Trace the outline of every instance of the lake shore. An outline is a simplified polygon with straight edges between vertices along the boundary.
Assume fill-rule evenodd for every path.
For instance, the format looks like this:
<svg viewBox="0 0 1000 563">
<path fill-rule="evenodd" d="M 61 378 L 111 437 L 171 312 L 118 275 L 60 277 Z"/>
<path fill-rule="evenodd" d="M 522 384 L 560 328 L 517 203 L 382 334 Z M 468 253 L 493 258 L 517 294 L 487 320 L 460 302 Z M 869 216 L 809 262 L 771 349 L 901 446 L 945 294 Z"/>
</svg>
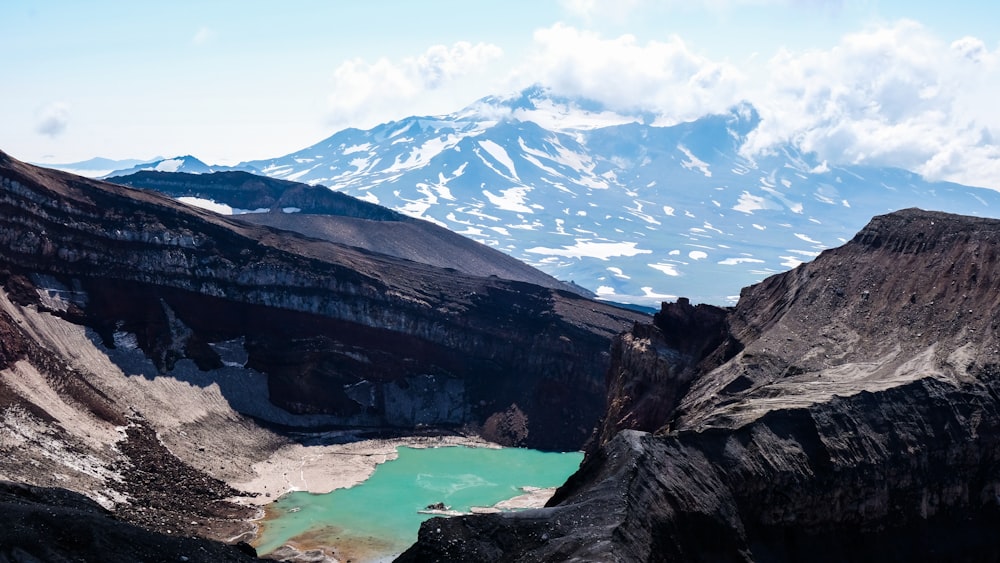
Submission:
<svg viewBox="0 0 1000 563">
<path fill-rule="evenodd" d="M 251 542 L 264 555 L 284 557 L 295 553 L 313 560 L 352 559 L 356 561 L 381 561 L 390 554 L 399 554 L 416 539 L 418 525 L 429 517 L 523 509 L 541 506 L 579 463 L 579 456 L 498 447 L 478 439 L 451 436 L 427 438 L 402 437 L 385 440 L 368 440 L 337 446 L 324 446 L 309 457 L 293 456 L 296 462 L 306 461 L 315 467 L 319 451 L 326 458 L 343 458 L 347 472 L 356 474 L 347 487 L 339 487 L 333 496 L 297 494 L 283 502 L 257 507 L 263 517 L 256 521 L 258 532 Z M 289 477 L 299 479 L 301 474 L 290 470 L 279 485 L 289 487 Z M 305 480 L 314 489 L 319 488 L 306 471 Z M 379 464 L 397 457 L 399 462 L 378 468 Z M 318 462 L 321 467 L 338 461 Z M 469 446 L 488 446 L 468 450 Z M 363 487 L 350 486 L 363 482 Z"/>
<path fill-rule="evenodd" d="M 474 435 L 421 435 L 386 438 L 360 438 L 344 443 L 287 444 L 274 452 L 265 460 L 255 463 L 252 468 L 255 476 L 249 480 L 229 484 L 249 495 L 233 498 L 236 503 L 257 506 L 266 505 L 289 493 L 299 491 L 321 494 L 337 489 L 351 487 L 363 482 L 370 477 L 378 465 L 397 457 L 397 447 L 425 448 L 455 446 L 499 448 L 500 446 Z M 343 439 L 343 435 L 335 435 L 331 439 Z M 313 438 L 317 442 L 322 442 L 321 438 Z"/>
</svg>

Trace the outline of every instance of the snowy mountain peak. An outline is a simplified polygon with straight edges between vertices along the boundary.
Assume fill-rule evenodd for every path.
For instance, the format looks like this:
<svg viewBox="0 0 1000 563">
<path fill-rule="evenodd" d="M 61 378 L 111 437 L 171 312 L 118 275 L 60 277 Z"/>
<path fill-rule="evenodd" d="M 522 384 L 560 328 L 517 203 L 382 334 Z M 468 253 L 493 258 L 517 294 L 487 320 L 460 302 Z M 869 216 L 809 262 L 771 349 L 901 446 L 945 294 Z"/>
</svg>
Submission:
<svg viewBox="0 0 1000 563">
<path fill-rule="evenodd" d="M 473 119 L 481 121 L 490 121 L 513 120 L 534 122 L 545 128 L 560 131 L 585 130 L 627 123 L 648 121 L 652 117 L 642 112 L 623 113 L 612 111 L 600 102 L 584 98 L 560 96 L 552 93 L 550 89 L 537 85 L 506 96 L 491 96 L 483 98 L 462 110 L 450 116 L 456 119 Z"/>
<path fill-rule="evenodd" d="M 244 165 L 239 165 L 235 167 L 210 165 L 191 155 L 185 155 L 172 158 L 160 159 L 107 173 L 101 178 L 105 179 L 129 175 L 142 171 L 173 172 L 180 172 L 194 174 L 202 174 L 220 171 L 226 171 L 239 170 L 251 172 L 259 172 L 255 169 Z"/>
<path fill-rule="evenodd" d="M 366 130 L 346 129 L 315 145 L 280 158 L 246 163 L 270 176 L 318 184 L 439 224 L 525 261 L 562 280 L 573 281 L 611 300 L 647 304 L 679 296 L 720 304 L 731 302 L 741 288 L 817 256 L 822 250 L 843 244 L 874 215 L 915 206 L 966 214 L 995 215 L 1000 209 L 1000 193 L 925 180 L 911 173 L 890 168 L 833 167 L 789 145 L 750 159 L 739 151 L 761 118 L 751 104 L 739 104 L 724 113 L 670 126 L 659 126 L 645 115 L 614 112 L 596 103 L 556 96 L 546 89 L 535 86 L 512 96 L 484 98 L 457 113 L 434 117 L 412 117 Z"/>
<path fill-rule="evenodd" d="M 141 164 L 126 169 L 113 171 L 104 177 L 107 178 L 126 175 L 141 171 L 178 172 L 194 173 L 198 174 L 211 172 L 212 168 L 200 160 L 190 155 L 162 159 L 147 163 Z"/>
</svg>

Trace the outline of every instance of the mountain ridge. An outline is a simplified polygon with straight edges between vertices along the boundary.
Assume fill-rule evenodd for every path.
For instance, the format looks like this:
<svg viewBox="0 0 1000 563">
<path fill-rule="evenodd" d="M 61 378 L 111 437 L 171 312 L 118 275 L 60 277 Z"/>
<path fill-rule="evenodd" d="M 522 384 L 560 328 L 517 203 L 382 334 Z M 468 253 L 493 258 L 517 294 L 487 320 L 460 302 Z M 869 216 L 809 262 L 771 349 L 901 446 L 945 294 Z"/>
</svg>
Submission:
<svg viewBox="0 0 1000 563">
<path fill-rule="evenodd" d="M 436 225 L 321 187 L 255 175 L 240 170 L 203 174 L 151 171 L 140 172 L 112 178 L 116 183 L 159 192 L 188 203 L 212 209 L 224 206 L 234 220 L 279 228 L 338 243 L 482 277 L 494 276 L 569 291 L 591 297 L 585 290 L 557 280 L 503 253 L 456 234 Z"/>
<path fill-rule="evenodd" d="M 573 105 L 585 102 L 550 98 L 544 89 L 533 89 L 509 98 L 488 97 L 450 115 L 406 118 L 365 130 L 345 129 L 311 146 L 282 157 L 245 163 L 266 175 L 323 185 L 436 223 L 501 250 L 563 280 L 572 280 L 609 300 L 649 304 L 680 296 L 718 305 L 734 304 L 739 289 L 815 257 L 820 251 L 844 243 L 873 216 L 914 205 L 967 215 L 1000 214 L 1000 194 L 992 190 L 928 181 L 901 169 L 830 165 L 787 144 L 753 157 L 740 152 L 745 140 L 761 119 L 750 104 L 735 105 L 729 112 L 679 124 L 658 124 L 640 115 L 608 115 L 596 104 L 589 113 Z M 556 118 L 562 114 L 605 117 L 560 125 Z"/>
<path fill-rule="evenodd" d="M 724 112 L 681 123 L 665 123 L 640 110 L 617 113 L 594 101 L 552 95 L 551 90 L 538 85 L 507 96 L 488 96 L 448 115 L 408 117 L 366 129 L 346 128 L 310 146 L 284 156 L 213 169 L 241 169 L 273 177 L 321 185 L 432 222 L 504 252 L 563 281 L 572 282 L 608 301 L 652 306 L 681 296 L 716 305 L 735 305 L 740 289 L 815 257 L 820 251 L 846 242 L 874 215 L 915 206 L 967 215 L 1000 216 L 1000 194 L 993 190 L 927 180 L 902 169 L 830 164 L 789 145 L 775 146 L 760 154 L 746 154 L 743 144 L 761 121 L 754 107 L 745 101 Z"/>
<path fill-rule="evenodd" d="M 616 340 L 608 380 L 608 413 L 580 469 L 542 510 L 510 515 L 479 515 L 424 522 L 418 541 L 399 561 L 560 561 L 570 559 L 628 561 L 837 561 L 869 559 L 955 561 L 991 560 L 1000 556 L 1000 541 L 992 531 L 1000 522 L 1000 464 L 1000 333 L 996 322 L 1000 221 L 909 209 L 876 217 L 847 244 L 825 251 L 812 261 L 743 290 L 738 306 L 728 310 L 666 302 L 651 324 L 639 324 Z"/>
</svg>

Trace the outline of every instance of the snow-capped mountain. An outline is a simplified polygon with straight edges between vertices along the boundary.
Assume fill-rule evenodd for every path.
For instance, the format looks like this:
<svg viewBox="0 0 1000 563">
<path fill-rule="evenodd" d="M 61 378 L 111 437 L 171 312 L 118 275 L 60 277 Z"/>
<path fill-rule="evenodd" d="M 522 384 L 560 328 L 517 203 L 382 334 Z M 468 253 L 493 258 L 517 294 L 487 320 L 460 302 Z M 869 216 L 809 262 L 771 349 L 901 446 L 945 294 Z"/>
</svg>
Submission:
<svg viewBox="0 0 1000 563">
<path fill-rule="evenodd" d="M 201 174 L 224 171 L 238 171 L 258 172 L 254 169 L 246 165 L 238 165 L 234 167 L 217 165 L 209 165 L 191 155 L 186 155 L 165 159 L 160 159 L 150 162 L 142 163 L 126 168 L 115 170 L 101 177 L 105 179 L 129 175 L 142 171 L 177 172 L 196 174 Z"/>
<path fill-rule="evenodd" d="M 133 159 L 123 159 L 119 160 L 100 157 L 96 157 L 83 161 L 68 163 L 33 163 L 42 167 L 60 170 L 82 176 L 93 178 L 98 178 L 106 176 L 117 170 L 140 167 L 163 159 L 158 157 L 151 160 Z"/>
<path fill-rule="evenodd" d="M 508 98 L 486 98 L 457 113 L 435 117 L 411 117 L 365 130 L 347 129 L 305 149 L 280 158 L 243 163 L 269 176 L 323 185 L 434 222 L 513 255 L 561 279 L 573 281 L 610 300 L 648 304 L 678 296 L 719 304 L 733 302 L 741 288 L 814 257 L 822 250 L 845 242 L 873 216 L 909 206 L 967 214 L 996 215 L 1000 212 L 1000 192 L 930 181 L 896 168 L 832 167 L 789 146 L 752 160 L 740 155 L 739 149 L 760 118 L 748 104 L 689 123 L 663 125 L 647 114 L 622 115 L 590 102 L 552 97 L 537 87 Z"/>
</svg>

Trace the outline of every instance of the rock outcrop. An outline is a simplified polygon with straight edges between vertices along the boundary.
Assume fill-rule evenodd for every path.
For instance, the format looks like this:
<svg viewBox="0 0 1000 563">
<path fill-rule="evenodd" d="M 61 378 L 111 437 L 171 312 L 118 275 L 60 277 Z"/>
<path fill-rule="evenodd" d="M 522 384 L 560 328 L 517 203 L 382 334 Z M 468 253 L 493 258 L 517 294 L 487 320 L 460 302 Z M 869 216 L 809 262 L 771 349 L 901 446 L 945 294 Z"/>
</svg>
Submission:
<svg viewBox="0 0 1000 563">
<path fill-rule="evenodd" d="M 609 378 L 609 412 L 583 465 L 543 510 L 512 514 L 429 520 L 402 561 L 551 561 L 560 560 L 645 561 L 994 561 L 1000 558 L 1000 331 L 1000 221 L 910 210 L 877 217 L 848 244 L 821 254 L 816 260 L 744 290 L 734 310 L 697 309 L 682 303 L 667 305 L 652 325 L 638 326 L 617 340 Z"/>
</svg>

